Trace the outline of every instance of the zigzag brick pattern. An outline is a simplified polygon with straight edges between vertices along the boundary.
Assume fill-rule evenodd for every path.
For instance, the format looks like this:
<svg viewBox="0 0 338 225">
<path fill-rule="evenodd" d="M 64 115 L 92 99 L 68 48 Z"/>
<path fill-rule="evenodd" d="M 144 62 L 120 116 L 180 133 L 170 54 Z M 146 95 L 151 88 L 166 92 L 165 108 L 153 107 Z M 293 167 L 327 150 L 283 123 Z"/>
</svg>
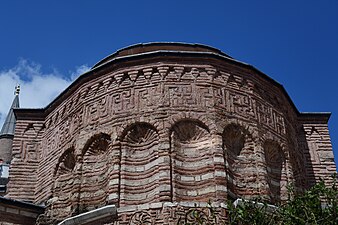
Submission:
<svg viewBox="0 0 338 225">
<path fill-rule="evenodd" d="M 46 205 L 47 209 L 36 224 L 55 224 L 70 216 L 109 204 L 118 205 L 119 221 L 111 221 L 106 224 L 176 224 L 193 219 L 190 213 L 192 208 L 199 209 L 201 218 L 208 214 L 207 202 L 211 202 L 215 207 L 220 225 L 225 217 L 225 204 L 227 200 L 239 197 L 250 198 L 262 196 L 274 203 L 286 200 L 286 185 L 293 183 L 301 190 L 336 171 L 327 124 L 327 115 L 302 114 L 297 111 L 281 86 L 256 69 L 246 64 L 238 62 L 214 49 L 201 46 L 172 44 L 150 45 L 120 51 L 100 62 L 90 71 L 82 76 L 44 110 L 16 110 L 17 121 L 13 147 L 13 158 L 10 171 L 11 177 L 7 197 Z"/>
</svg>

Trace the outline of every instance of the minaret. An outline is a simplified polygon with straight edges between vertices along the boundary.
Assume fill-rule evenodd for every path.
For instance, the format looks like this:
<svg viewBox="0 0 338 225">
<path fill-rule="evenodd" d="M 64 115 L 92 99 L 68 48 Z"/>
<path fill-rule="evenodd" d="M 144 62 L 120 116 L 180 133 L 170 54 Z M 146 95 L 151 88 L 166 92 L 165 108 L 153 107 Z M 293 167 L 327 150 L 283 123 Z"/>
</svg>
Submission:
<svg viewBox="0 0 338 225">
<path fill-rule="evenodd" d="M 12 145 L 14 136 L 15 128 L 16 121 L 13 108 L 14 109 L 19 107 L 19 97 L 20 87 L 18 84 L 15 89 L 15 96 L 12 104 L 7 116 L 0 133 L 0 164 L 2 159 L 3 163 L 9 164 L 11 160 L 12 156 Z"/>
<path fill-rule="evenodd" d="M 20 86 L 18 85 L 15 89 L 15 96 L 11 107 L 2 128 L 0 134 L 0 196 L 2 196 L 6 194 L 7 186 L 7 184 L 9 180 L 9 165 L 11 161 L 12 155 L 12 147 L 15 130 L 15 127 L 16 121 L 14 113 L 14 109 L 19 107 L 19 96 Z"/>
</svg>

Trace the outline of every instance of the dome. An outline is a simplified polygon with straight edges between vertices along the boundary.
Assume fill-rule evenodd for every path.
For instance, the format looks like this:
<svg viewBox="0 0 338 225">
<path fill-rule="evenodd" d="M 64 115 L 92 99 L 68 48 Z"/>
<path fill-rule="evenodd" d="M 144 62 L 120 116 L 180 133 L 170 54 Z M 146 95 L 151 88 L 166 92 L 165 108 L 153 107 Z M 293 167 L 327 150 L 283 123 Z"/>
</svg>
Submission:
<svg viewBox="0 0 338 225">
<path fill-rule="evenodd" d="M 170 52 L 170 51 L 177 52 L 204 52 L 213 53 L 225 56 L 231 58 L 231 57 L 219 50 L 215 48 L 206 45 L 198 44 L 181 43 L 175 42 L 154 42 L 150 43 L 144 43 L 132 45 L 121 49 L 110 55 L 101 60 L 92 67 L 92 69 L 102 65 L 116 58 L 129 56 L 133 55 L 146 54 L 152 52 L 156 52 L 160 51 L 165 52 L 165 51 Z"/>
</svg>

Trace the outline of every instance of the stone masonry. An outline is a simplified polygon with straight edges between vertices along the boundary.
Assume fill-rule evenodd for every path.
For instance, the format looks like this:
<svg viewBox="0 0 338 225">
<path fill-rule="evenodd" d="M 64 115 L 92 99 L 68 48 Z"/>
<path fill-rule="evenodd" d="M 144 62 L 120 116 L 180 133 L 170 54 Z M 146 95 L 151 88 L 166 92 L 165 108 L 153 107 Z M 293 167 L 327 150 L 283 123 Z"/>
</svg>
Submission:
<svg viewBox="0 0 338 225">
<path fill-rule="evenodd" d="M 222 224 L 226 218 L 225 204 L 228 199 L 247 198 L 262 196 L 277 204 L 286 199 L 286 186 L 294 183 L 299 190 L 306 189 L 322 178 L 329 182 L 328 177 L 336 171 L 328 129 L 329 113 L 299 113 L 282 86 L 252 66 L 238 61 L 214 48 L 200 45 L 173 43 L 153 43 L 133 46 L 121 50 L 99 62 L 91 70 L 80 77 L 44 109 L 15 109 L 16 126 L 13 144 L 10 180 L 6 197 L 46 205 L 46 212 L 38 219 L 37 224 L 55 224 L 69 217 L 112 203 L 118 207 L 118 220 L 109 224 L 180 224 L 193 220 L 192 209 L 197 209 L 199 217 L 207 217 L 210 212 L 208 202 L 215 208 L 217 224 Z"/>
</svg>

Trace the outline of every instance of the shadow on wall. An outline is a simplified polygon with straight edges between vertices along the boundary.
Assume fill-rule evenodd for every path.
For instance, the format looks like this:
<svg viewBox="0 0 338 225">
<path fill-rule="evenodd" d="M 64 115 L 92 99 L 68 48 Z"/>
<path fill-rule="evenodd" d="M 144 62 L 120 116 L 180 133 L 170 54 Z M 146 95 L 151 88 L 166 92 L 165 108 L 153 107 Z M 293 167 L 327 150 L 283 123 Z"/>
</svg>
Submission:
<svg viewBox="0 0 338 225">
<path fill-rule="evenodd" d="M 159 156 L 159 134 L 155 127 L 147 123 L 134 123 L 126 128 L 114 145 L 109 135 L 104 133 L 100 133 L 93 136 L 88 140 L 82 150 L 76 156 L 74 147 L 67 149 L 60 157 L 54 173 L 54 181 L 51 213 L 56 213 L 54 217 L 63 218 L 110 204 L 122 206 L 148 203 L 158 201 L 160 192 L 160 168 L 164 162 L 164 158 Z M 282 195 L 286 195 L 285 188 L 287 182 L 286 167 L 286 157 L 279 143 L 272 141 L 264 141 L 262 147 L 262 158 L 256 156 L 260 154 L 255 147 L 256 143 L 248 130 L 237 124 L 230 124 L 225 127 L 222 134 L 222 144 L 226 176 L 223 184 L 227 186 L 228 199 L 247 198 L 260 195 L 262 191 L 256 183 L 260 182 L 256 166 L 261 165 L 261 178 L 265 180 L 266 186 L 263 192 L 267 194 L 273 204 L 280 203 Z M 213 186 L 217 186 L 214 173 L 213 144 L 210 132 L 207 126 L 200 121 L 186 119 L 176 122 L 171 128 L 169 134 L 171 163 L 170 168 L 171 190 L 171 201 L 175 202 L 194 201 L 202 201 L 206 202 L 216 197 Z M 294 175 L 296 184 L 301 184 L 301 171 L 303 160 L 290 154 L 292 170 L 296 171 Z M 306 144 L 304 133 L 302 143 Z M 313 170 L 308 168 L 314 178 Z"/>
<path fill-rule="evenodd" d="M 270 202 L 275 205 L 281 202 L 281 198 L 282 180 L 282 178 L 285 183 L 287 182 L 286 177 L 285 164 L 286 162 L 284 154 L 281 147 L 278 143 L 270 141 L 266 141 L 263 146 L 264 149 L 267 174 L 266 176 L 269 189 L 269 192 Z M 282 193 L 285 194 L 287 193 Z"/>
<path fill-rule="evenodd" d="M 171 166 L 172 192 L 172 201 L 176 202 L 193 201 L 202 201 L 206 202 L 214 198 L 214 191 L 210 187 L 215 185 L 212 146 L 210 133 L 206 125 L 199 121 L 195 120 L 183 120 L 174 124 L 170 133 L 170 149 L 172 162 Z"/>
<path fill-rule="evenodd" d="M 157 130 L 152 125 L 145 123 L 136 123 L 126 129 L 121 141 L 121 148 L 120 155 L 121 153 L 120 172 L 120 200 L 120 206 L 140 204 L 154 202 L 159 197 L 159 164 L 160 164 L 158 152 L 159 144 L 159 138 Z"/>
<path fill-rule="evenodd" d="M 111 139 L 109 135 L 104 133 L 100 133 L 90 138 L 85 145 L 82 151 L 81 159 L 79 160 L 81 164 L 80 169 L 80 185 L 78 193 L 78 208 L 79 212 L 85 212 L 106 205 L 106 199 L 108 191 L 108 171 L 110 167 L 109 154 L 108 155 Z"/>
<path fill-rule="evenodd" d="M 293 162 L 295 163 L 295 167 L 305 168 L 305 171 L 300 171 L 304 173 L 306 177 L 302 178 L 302 174 L 300 174 L 296 177 L 299 177 L 299 182 L 303 184 L 306 189 L 310 188 L 316 184 L 316 181 L 314 169 L 312 164 L 311 161 L 316 161 L 314 162 L 319 163 L 319 157 L 317 152 L 318 148 L 317 143 L 314 141 L 310 141 L 313 146 L 309 147 L 307 139 L 307 134 L 303 127 L 301 127 L 299 133 L 299 139 L 300 147 L 301 151 L 305 152 L 299 156 L 303 157 L 301 162 L 297 161 Z M 319 134 L 317 130 L 313 127 L 312 128 L 309 134 L 310 136 L 315 138 L 319 137 Z M 299 157 L 295 158 L 299 160 Z"/>
<path fill-rule="evenodd" d="M 80 154 L 76 157 L 74 147 L 67 149 L 60 157 L 54 172 L 54 184 L 52 190 L 53 197 L 49 200 L 52 205 L 53 210 L 49 211 L 49 213 L 56 213 L 56 215 L 49 215 L 50 218 L 64 218 L 94 209 L 106 205 L 108 182 L 108 178 L 109 162 L 108 153 L 111 141 L 109 134 L 100 133 L 90 138 L 86 143 Z"/>
</svg>

